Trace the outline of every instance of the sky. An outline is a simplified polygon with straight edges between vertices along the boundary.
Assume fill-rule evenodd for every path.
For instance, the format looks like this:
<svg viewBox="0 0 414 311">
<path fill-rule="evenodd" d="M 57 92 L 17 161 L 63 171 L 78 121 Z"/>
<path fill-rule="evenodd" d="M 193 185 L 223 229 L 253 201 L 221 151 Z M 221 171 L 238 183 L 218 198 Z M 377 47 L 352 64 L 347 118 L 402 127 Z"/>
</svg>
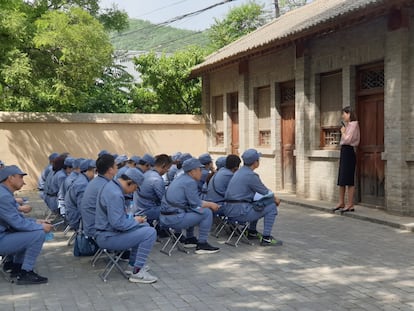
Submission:
<svg viewBox="0 0 414 311">
<path fill-rule="evenodd" d="M 115 4 L 121 9 L 127 12 L 130 18 L 135 18 L 147 20 L 155 23 L 159 23 L 184 14 L 193 12 L 223 1 L 224 0 L 100 0 L 101 8 L 107 8 Z M 201 14 L 169 24 L 174 27 L 193 30 L 203 30 L 209 28 L 210 25 L 214 23 L 214 18 L 221 18 L 225 16 L 229 9 L 243 4 L 249 2 L 249 0 L 236 0 L 229 3 L 211 9 Z M 266 10 L 270 12 L 273 8 L 273 0 L 257 0 L 256 2 L 264 5 Z"/>
</svg>

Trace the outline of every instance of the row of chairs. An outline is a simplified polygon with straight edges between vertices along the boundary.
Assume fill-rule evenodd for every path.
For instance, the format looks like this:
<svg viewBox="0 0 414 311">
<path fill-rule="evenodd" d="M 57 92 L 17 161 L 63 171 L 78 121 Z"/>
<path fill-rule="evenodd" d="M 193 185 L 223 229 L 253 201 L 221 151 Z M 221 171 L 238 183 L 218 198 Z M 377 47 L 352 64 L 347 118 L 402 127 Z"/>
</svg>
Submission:
<svg viewBox="0 0 414 311">
<path fill-rule="evenodd" d="M 249 222 L 239 222 L 228 217 L 219 215 L 215 215 L 216 225 L 211 235 L 217 238 L 224 232 L 230 233 L 225 242 L 225 244 L 235 247 L 238 247 L 241 242 L 251 245 L 254 244 L 247 238 L 246 233 L 250 224 Z M 110 273 L 115 269 L 119 271 L 123 277 L 128 278 L 128 277 L 120 263 L 122 255 L 124 254 L 126 250 L 120 252 L 116 252 L 106 249 L 101 248 L 96 253 L 91 260 L 91 264 L 94 268 L 98 260 L 102 258 L 107 258 L 108 261 L 103 271 L 98 276 L 106 283 Z M 160 251 L 170 257 L 175 249 L 176 249 L 187 254 L 191 253 L 184 246 L 181 240 L 183 236 L 183 231 L 178 232 L 172 228 L 168 228 L 167 232 L 168 236 Z"/>
</svg>

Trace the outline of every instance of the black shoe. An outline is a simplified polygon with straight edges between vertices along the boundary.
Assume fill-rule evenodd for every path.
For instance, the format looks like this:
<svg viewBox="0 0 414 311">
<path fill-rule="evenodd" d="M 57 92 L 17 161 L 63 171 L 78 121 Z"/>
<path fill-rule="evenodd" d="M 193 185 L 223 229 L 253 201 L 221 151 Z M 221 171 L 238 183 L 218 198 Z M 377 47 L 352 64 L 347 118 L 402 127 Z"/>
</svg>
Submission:
<svg viewBox="0 0 414 311">
<path fill-rule="evenodd" d="M 210 244 L 206 242 L 207 243 L 198 243 L 195 252 L 197 254 L 210 254 L 219 252 L 220 249 L 218 247 L 214 247 L 210 245 Z"/>
<path fill-rule="evenodd" d="M 44 277 L 43 277 L 39 275 L 33 271 L 28 271 L 22 270 L 20 274 L 17 278 L 17 285 L 28 285 L 43 284 L 48 283 L 48 278 Z"/>
<path fill-rule="evenodd" d="M 263 237 L 261 235 L 258 231 L 254 230 L 248 230 L 246 235 L 249 240 L 259 240 Z"/>
<path fill-rule="evenodd" d="M 198 241 L 196 237 L 192 237 L 190 238 L 186 238 L 184 242 L 184 247 L 187 248 L 192 248 L 197 247 Z"/>
<path fill-rule="evenodd" d="M 3 271 L 7 273 L 10 273 L 13 269 L 15 265 L 13 262 L 14 261 L 6 261 L 5 263 L 4 261 L 3 267 Z"/>
<path fill-rule="evenodd" d="M 20 274 L 22 270 L 22 268 L 21 270 L 22 264 L 18 264 L 14 263 L 12 268 L 10 272 L 10 278 L 17 278 Z"/>
</svg>

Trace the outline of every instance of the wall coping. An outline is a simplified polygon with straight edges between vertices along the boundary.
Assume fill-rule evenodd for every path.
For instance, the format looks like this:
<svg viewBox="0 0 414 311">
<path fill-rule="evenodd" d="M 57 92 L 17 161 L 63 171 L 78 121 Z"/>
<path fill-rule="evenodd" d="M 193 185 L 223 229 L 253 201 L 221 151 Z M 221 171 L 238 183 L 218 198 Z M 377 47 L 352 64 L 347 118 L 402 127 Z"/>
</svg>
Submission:
<svg viewBox="0 0 414 311">
<path fill-rule="evenodd" d="M 340 158 L 340 151 L 338 150 L 313 150 L 309 152 L 307 156 L 310 158 Z"/>
<path fill-rule="evenodd" d="M 27 112 L 0 112 L 0 123 L 18 123 L 22 122 L 27 123 L 42 123 L 46 122 L 51 123 L 85 123 L 108 124 L 192 124 L 196 125 L 205 124 L 205 120 L 201 115 L 175 114 L 139 114 L 117 113 L 49 113 Z"/>
</svg>

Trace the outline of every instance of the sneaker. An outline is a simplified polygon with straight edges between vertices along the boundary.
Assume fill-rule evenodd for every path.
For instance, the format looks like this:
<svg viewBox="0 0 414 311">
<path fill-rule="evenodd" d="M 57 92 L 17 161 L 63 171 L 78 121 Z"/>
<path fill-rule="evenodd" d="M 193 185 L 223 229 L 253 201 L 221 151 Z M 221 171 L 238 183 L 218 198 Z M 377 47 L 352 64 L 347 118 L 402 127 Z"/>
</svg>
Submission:
<svg viewBox="0 0 414 311">
<path fill-rule="evenodd" d="M 255 230 L 248 230 L 246 234 L 246 235 L 249 240 L 258 240 L 262 239 L 262 235 L 258 232 Z"/>
<path fill-rule="evenodd" d="M 210 254 L 219 252 L 220 249 L 218 247 L 214 247 L 210 245 L 210 244 L 206 242 L 207 243 L 198 243 L 195 252 L 197 254 Z"/>
<path fill-rule="evenodd" d="M 277 240 L 273 237 L 271 236 L 265 237 L 263 236 L 261 240 L 260 246 L 281 246 L 283 245 L 283 241 L 279 240 Z"/>
<path fill-rule="evenodd" d="M 134 274 L 134 273 L 130 275 L 129 280 L 130 282 L 134 283 L 138 283 L 149 284 L 157 282 L 158 278 L 152 275 L 147 271 L 144 270 L 146 269 L 141 269 L 139 272 Z"/>
<path fill-rule="evenodd" d="M 39 284 L 43 284 L 48 283 L 48 278 L 44 277 L 43 277 L 39 275 L 33 271 L 28 271 L 22 270 L 18 277 L 17 278 L 17 285 L 26 285 Z"/>
<path fill-rule="evenodd" d="M 10 273 L 13 269 L 15 265 L 13 262 L 14 261 L 6 261 L 5 263 L 4 261 L 3 267 L 3 271 L 7 273 Z"/>
<path fill-rule="evenodd" d="M 17 278 L 20 274 L 22 270 L 21 271 L 22 264 L 13 264 L 12 269 L 10 271 L 10 278 Z"/>
<path fill-rule="evenodd" d="M 132 275 L 134 270 L 134 266 L 132 266 L 128 264 L 127 268 L 124 271 L 125 274 L 128 275 Z M 141 269 L 144 270 L 147 272 L 150 270 L 150 267 L 147 265 L 143 265 L 145 266 Z"/>
<path fill-rule="evenodd" d="M 187 248 L 193 248 L 197 247 L 198 241 L 196 237 L 193 237 L 185 239 L 184 243 L 184 247 Z"/>
</svg>

